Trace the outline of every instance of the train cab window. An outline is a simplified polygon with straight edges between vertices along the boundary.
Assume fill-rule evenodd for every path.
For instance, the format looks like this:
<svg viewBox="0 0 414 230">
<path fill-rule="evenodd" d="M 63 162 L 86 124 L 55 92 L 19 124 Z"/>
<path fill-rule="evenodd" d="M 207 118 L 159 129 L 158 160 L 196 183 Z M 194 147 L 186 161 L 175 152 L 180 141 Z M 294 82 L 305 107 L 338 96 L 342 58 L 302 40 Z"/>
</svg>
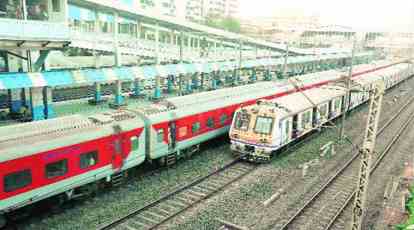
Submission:
<svg viewBox="0 0 414 230">
<path fill-rule="evenodd" d="M 47 164 L 45 170 L 46 178 L 50 179 L 61 176 L 65 175 L 68 171 L 68 160 L 66 159 Z"/>
<path fill-rule="evenodd" d="M 225 125 L 225 123 L 227 120 L 227 115 L 226 114 L 222 114 L 220 117 L 220 123 L 221 125 Z"/>
<path fill-rule="evenodd" d="M 93 166 L 97 164 L 98 162 L 98 152 L 96 151 L 91 152 L 85 153 L 80 155 L 80 167 L 81 169 L 85 169 Z"/>
<path fill-rule="evenodd" d="M 245 131 L 247 131 L 249 127 L 250 121 L 250 115 L 246 113 L 240 112 L 238 112 L 235 119 L 236 119 L 234 124 L 234 128 L 238 130 Z"/>
<path fill-rule="evenodd" d="M 134 136 L 130 138 L 131 144 L 131 150 L 134 151 L 138 150 L 139 146 L 139 138 L 136 136 Z"/>
<path fill-rule="evenodd" d="M 208 128 L 214 128 L 215 124 L 214 123 L 214 119 L 211 117 L 209 117 L 206 124 Z"/>
<path fill-rule="evenodd" d="M 274 119 L 270 117 L 258 116 L 256 120 L 255 127 L 254 126 L 254 131 L 259 134 L 266 134 L 266 135 L 270 134 L 272 130 L 273 122 Z"/>
<path fill-rule="evenodd" d="M 196 122 L 192 124 L 192 132 L 193 134 L 197 133 L 200 129 L 200 122 Z"/>
<path fill-rule="evenodd" d="M 27 169 L 25 170 L 9 174 L 4 177 L 4 192 L 12 192 L 19 189 L 29 186 L 32 182 L 32 177 L 31 170 Z"/>
<path fill-rule="evenodd" d="M 158 143 L 162 143 L 164 140 L 164 131 L 165 130 L 161 129 L 157 131 L 157 141 Z"/>
</svg>

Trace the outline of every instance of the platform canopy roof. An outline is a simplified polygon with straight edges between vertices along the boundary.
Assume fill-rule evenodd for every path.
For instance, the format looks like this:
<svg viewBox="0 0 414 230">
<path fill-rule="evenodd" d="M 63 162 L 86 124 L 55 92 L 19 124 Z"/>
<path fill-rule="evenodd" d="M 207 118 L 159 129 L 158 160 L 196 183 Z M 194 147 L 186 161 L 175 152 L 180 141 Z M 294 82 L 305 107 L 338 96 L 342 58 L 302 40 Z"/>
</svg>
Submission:
<svg viewBox="0 0 414 230">
<path fill-rule="evenodd" d="M 106 83 L 118 80 L 125 81 L 132 81 L 136 79 L 148 80 L 153 79 L 157 76 L 164 77 L 171 75 L 202 73 L 210 73 L 216 71 L 225 71 L 239 69 L 239 61 L 228 61 L 226 62 L 216 62 L 204 63 L 182 64 L 153 65 L 130 67 L 118 67 L 95 69 L 67 70 L 50 71 L 31 73 L 6 73 L 0 74 L 0 90 L 50 86 L 50 87 L 100 83 Z M 330 55 L 324 55 L 319 57 L 315 56 L 303 56 L 291 57 L 287 60 L 289 64 L 295 64 L 304 63 L 321 60 L 327 60 L 338 59 L 347 57 L 347 55 L 342 54 Z M 248 68 L 283 65 L 285 59 L 280 58 L 276 59 L 268 59 L 246 60 L 241 63 L 241 68 Z M 361 53 L 356 56 L 368 56 L 373 55 L 370 53 Z"/>
</svg>

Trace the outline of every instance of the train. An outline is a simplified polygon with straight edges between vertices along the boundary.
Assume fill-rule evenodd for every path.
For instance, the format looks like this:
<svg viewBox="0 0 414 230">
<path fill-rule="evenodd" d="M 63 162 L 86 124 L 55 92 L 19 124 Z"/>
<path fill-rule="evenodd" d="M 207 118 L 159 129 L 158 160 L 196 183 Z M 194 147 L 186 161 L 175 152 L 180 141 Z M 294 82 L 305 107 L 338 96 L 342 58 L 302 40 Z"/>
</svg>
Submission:
<svg viewBox="0 0 414 230">
<path fill-rule="evenodd" d="M 352 84 L 352 89 L 348 95 L 345 82 L 335 82 L 316 88 L 310 89 L 304 92 L 298 92 L 290 94 L 286 96 L 268 100 L 258 100 L 255 104 L 241 107 L 236 111 L 230 130 L 229 135 L 231 143 L 230 148 L 235 155 L 249 161 L 259 163 L 265 163 L 270 161 L 271 157 L 286 146 L 300 139 L 309 133 L 316 130 L 320 130 L 322 126 L 342 115 L 347 110 L 345 104 L 350 109 L 354 109 L 369 100 L 369 91 L 379 82 L 383 84 L 385 91 L 391 88 L 412 76 L 413 72 L 413 66 L 409 63 L 402 63 L 380 71 L 368 73 L 362 78 L 353 79 Z"/>
<path fill-rule="evenodd" d="M 61 202 L 87 195 L 101 189 L 103 185 L 119 185 L 125 178 L 126 173 L 147 161 L 165 166 L 171 165 L 181 158 L 190 156 L 199 149 L 200 144 L 208 140 L 227 134 L 233 121 L 234 114 L 238 108 L 254 104 L 259 100 L 265 99 L 270 100 L 291 94 L 299 90 L 286 81 L 268 81 L 171 98 L 167 98 L 157 102 L 149 102 L 136 107 L 127 107 L 88 116 L 79 114 L 47 120 L 24 123 L 0 127 L 0 225 L 4 225 L 13 211 L 28 207 L 37 202 L 47 199 L 52 199 Z M 303 83 L 300 90 L 308 90 L 339 80 L 345 72 L 331 70 L 299 76 Z M 354 78 L 362 79 L 408 64 L 382 61 L 384 62 L 356 66 Z"/>
</svg>

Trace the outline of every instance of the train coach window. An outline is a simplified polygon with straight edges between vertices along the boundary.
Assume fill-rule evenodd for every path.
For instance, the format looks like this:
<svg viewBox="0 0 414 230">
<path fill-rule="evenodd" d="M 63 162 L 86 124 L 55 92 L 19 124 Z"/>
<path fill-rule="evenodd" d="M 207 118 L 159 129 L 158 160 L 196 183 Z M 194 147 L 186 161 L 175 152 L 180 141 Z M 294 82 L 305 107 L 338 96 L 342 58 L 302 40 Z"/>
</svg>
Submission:
<svg viewBox="0 0 414 230">
<path fill-rule="evenodd" d="M 221 125 L 225 125 L 225 123 L 227 120 L 227 115 L 226 114 L 222 114 L 220 117 L 220 123 Z"/>
<path fill-rule="evenodd" d="M 158 143 L 162 143 L 164 140 L 164 131 L 165 130 L 161 129 L 159 131 L 158 129 L 157 135 L 157 139 Z"/>
<path fill-rule="evenodd" d="M 45 173 L 47 178 L 50 179 L 60 176 L 62 176 L 66 174 L 68 170 L 68 162 L 66 159 L 55 162 L 51 163 L 50 163 L 46 165 L 46 169 Z"/>
<path fill-rule="evenodd" d="M 215 124 L 214 123 L 214 119 L 211 117 L 209 117 L 206 124 L 208 126 L 206 127 L 213 128 L 214 128 Z"/>
<path fill-rule="evenodd" d="M 27 169 L 25 170 L 9 174 L 4 177 L 4 191 L 7 192 L 12 192 L 30 185 L 32 183 L 32 179 L 31 170 Z"/>
<path fill-rule="evenodd" d="M 334 109 L 335 111 L 339 109 L 340 109 L 340 105 L 341 103 L 340 99 L 336 99 L 334 105 Z"/>
<path fill-rule="evenodd" d="M 196 122 L 192 124 L 192 132 L 193 134 L 197 133 L 200 129 L 200 122 Z"/>
<path fill-rule="evenodd" d="M 320 115 L 321 117 L 325 117 L 326 116 L 328 107 L 327 104 L 324 105 L 319 108 Z"/>
<path fill-rule="evenodd" d="M 91 152 L 85 153 L 80 155 L 80 167 L 81 169 L 85 169 L 95 165 L 98 163 L 98 152 L 96 151 Z"/>
<path fill-rule="evenodd" d="M 131 150 L 134 151 L 138 150 L 139 146 L 139 138 L 136 136 L 134 136 L 130 138 L 131 144 Z"/>
<path fill-rule="evenodd" d="M 311 121 L 311 113 L 312 112 L 308 111 L 302 114 L 302 128 L 304 128 L 305 130 L 307 123 L 308 125 Z"/>
</svg>

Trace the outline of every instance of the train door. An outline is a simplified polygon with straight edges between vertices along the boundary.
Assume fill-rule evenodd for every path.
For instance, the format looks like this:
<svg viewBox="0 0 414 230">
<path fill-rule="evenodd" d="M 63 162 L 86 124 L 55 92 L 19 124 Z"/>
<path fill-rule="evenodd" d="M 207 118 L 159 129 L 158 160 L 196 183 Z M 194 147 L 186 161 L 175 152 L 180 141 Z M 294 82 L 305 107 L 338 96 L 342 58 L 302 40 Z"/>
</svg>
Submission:
<svg viewBox="0 0 414 230">
<path fill-rule="evenodd" d="M 124 150 L 127 148 L 124 148 L 123 143 L 122 130 L 120 126 L 118 125 L 114 125 L 116 126 L 113 126 L 114 133 L 114 137 L 112 145 L 113 146 L 112 150 L 113 154 L 113 160 L 112 164 L 114 169 L 120 169 L 123 165 L 123 160 L 124 160 L 126 156 Z"/>
<path fill-rule="evenodd" d="M 328 120 L 332 118 L 334 113 L 333 109 L 334 105 L 333 107 L 335 99 L 330 101 L 329 100 L 328 107 Z"/>
<path fill-rule="evenodd" d="M 281 145 L 285 145 L 285 144 L 289 143 L 291 135 L 291 118 L 286 118 L 282 120 L 281 120 L 279 124 L 280 142 Z"/>
<path fill-rule="evenodd" d="M 319 126 L 319 118 L 318 113 L 319 115 L 318 107 L 314 107 L 312 110 L 312 126 L 315 127 Z"/>
<path fill-rule="evenodd" d="M 169 140 L 168 149 L 170 153 L 174 151 L 176 147 L 176 137 L 177 133 L 176 129 L 176 125 L 175 121 L 171 121 L 170 123 L 169 121 L 169 134 L 168 136 Z"/>
<path fill-rule="evenodd" d="M 292 139 L 295 139 L 297 137 L 298 133 L 298 125 L 299 127 L 298 120 L 298 114 L 296 114 L 293 116 L 292 125 Z"/>
</svg>

